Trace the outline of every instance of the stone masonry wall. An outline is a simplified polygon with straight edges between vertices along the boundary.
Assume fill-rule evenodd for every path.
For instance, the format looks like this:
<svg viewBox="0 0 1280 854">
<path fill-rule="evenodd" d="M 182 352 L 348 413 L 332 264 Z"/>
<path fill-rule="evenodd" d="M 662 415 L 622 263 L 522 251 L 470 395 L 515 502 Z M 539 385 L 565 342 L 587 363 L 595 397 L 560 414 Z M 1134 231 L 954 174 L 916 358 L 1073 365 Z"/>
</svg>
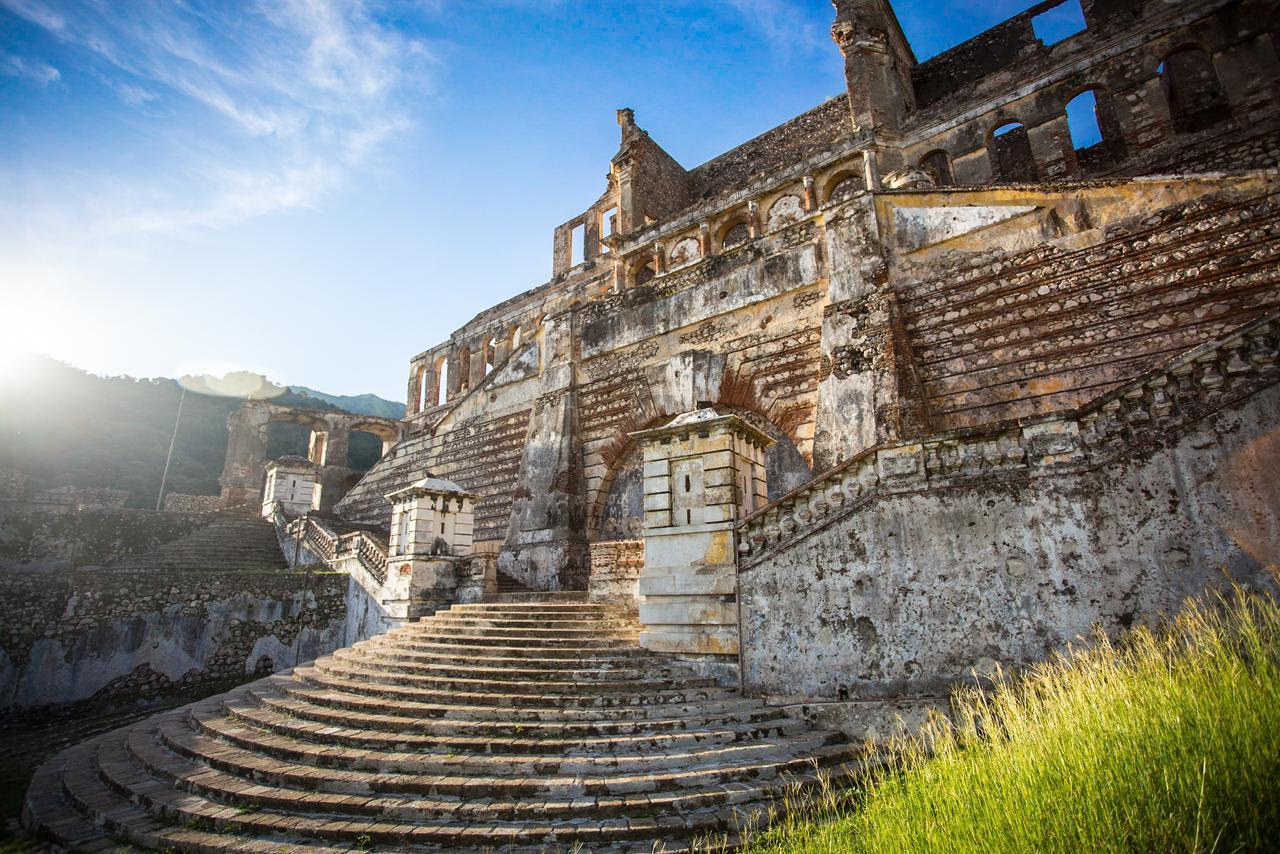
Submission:
<svg viewBox="0 0 1280 854">
<path fill-rule="evenodd" d="M 101 566 L 117 558 L 142 552 L 159 544 L 175 540 L 208 523 L 206 517 L 196 513 L 160 512 L 127 508 L 106 508 L 78 510 L 72 505 L 0 501 L 0 570 L 19 569 L 59 569 Z"/>
<path fill-rule="evenodd" d="M 0 619 L 0 710 L 17 711 L 76 703 L 120 703 L 153 699 L 204 684 L 246 679 L 318 657 L 342 645 L 348 575 L 331 573 L 267 572 L 9 572 L 0 573 L 0 600 L 6 604 Z"/>
<path fill-rule="evenodd" d="M 1153 210 L 1077 235 L 1069 225 L 1062 240 L 1051 233 L 1031 248 L 1004 252 L 993 243 L 971 252 L 949 249 L 908 265 L 899 296 L 933 428 L 945 430 L 1064 409 L 1097 396 L 1182 350 L 1244 324 L 1280 304 L 1276 270 L 1280 252 L 1280 202 L 1273 182 L 1237 195 L 1221 194 Z M 1056 229 L 1053 217 L 1029 221 L 1027 231 Z M 1092 211 L 1082 206 L 1079 216 L 1087 223 Z"/>
<path fill-rule="evenodd" d="M 638 587 L 640 575 L 644 565 L 644 540 L 619 540 L 590 543 L 590 577 L 588 587 L 589 601 L 623 605 L 634 610 L 638 609 L 639 603 Z"/>
<path fill-rule="evenodd" d="M 1274 586 L 1280 552 L 1280 450 L 1274 414 L 1280 410 L 1280 385 L 1271 385 L 1239 407 L 1215 413 L 1141 453 L 1088 472 L 1031 478 L 991 476 L 984 481 L 887 495 L 742 571 L 740 584 L 744 629 L 744 675 L 748 689 L 774 696 L 837 700 L 936 694 L 957 681 L 1039 660 L 1099 626 L 1110 634 L 1175 611 L 1187 596 L 1232 582 Z"/>
<path fill-rule="evenodd" d="M 383 496 L 422 477 L 425 471 L 453 480 L 465 489 L 484 496 L 475 506 L 474 537 L 475 541 L 500 540 L 506 535 L 514 496 L 518 485 L 521 449 L 529 426 L 529 408 L 525 408 L 484 419 L 474 419 L 451 425 L 435 434 L 423 433 L 399 443 L 391 457 L 382 459 L 342 504 L 343 516 L 354 521 L 389 524 L 390 506 Z"/>
</svg>

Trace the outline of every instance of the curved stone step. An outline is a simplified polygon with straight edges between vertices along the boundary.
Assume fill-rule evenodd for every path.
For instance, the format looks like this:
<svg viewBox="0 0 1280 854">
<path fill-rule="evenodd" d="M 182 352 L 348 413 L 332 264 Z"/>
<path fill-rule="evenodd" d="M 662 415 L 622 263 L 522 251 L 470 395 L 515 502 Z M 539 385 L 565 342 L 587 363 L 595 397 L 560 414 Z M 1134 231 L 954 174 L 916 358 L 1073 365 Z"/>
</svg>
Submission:
<svg viewBox="0 0 1280 854">
<path fill-rule="evenodd" d="M 327 659 L 319 659 L 310 666 L 300 666 L 294 670 L 294 677 L 323 687 L 360 693 L 366 695 L 428 703 L 450 703 L 522 709 L 587 709 L 628 708 L 704 702 L 736 696 L 727 689 L 715 687 L 711 679 L 708 686 L 672 687 L 642 692 L 591 692 L 578 694 L 510 693 L 496 689 L 467 691 L 417 687 L 405 683 L 411 676 L 398 677 L 380 672 L 341 664 Z"/>
<path fill-rule="evenodd" d="M 519 643 L 517 639 L 505 639 L 499 643 L 483 638 L 470 638 L 454 639 L 449 635 L 436 635 L 429 637 L 399 637 L 382 641 L 400 648 L 429 652 L 433 651 L 460 656 L 481 656 L 517 658 L 570 658 L 590 660 L 594 657 L 648 657 L 650 653 L 637 647 L 635 640 L 615 639 L 600 640 L 587 645 L 579 640 L 568 640 L 561 643 Z"/>
<path fill-rule="evenodd" d="M 173 752 L 193 762 L 251 781 L 274 786 L 361 797 L 378 795 L 419 796 L 465 796 L 471 798 L 568 798 L 690 790 L 736 782 L 776 779 L 781 775 L 846 763 L 853 758 L 847 745 L 822 745 L 802 755 L 791 755 L 784 751 L 773 757 L 747 757 L 713 766 L 660 770 L 603 772 L 589 775 L 559 772 L 527 776 L 482 776 L 470 773 L 461 756 L 450 773 L 419 773 L 396 770 L 369 771 L 351 768 L 331 768 L 286 762 L 195 732 L 185 720 L 160 719 L 153 732 L 133 731 L 126 740 L 130 754 L 154 772 L 151 764 L 165 761 L 165 752 Z"/>
<path fill-rule="evenodd" d="M 489 667 L 584 667 L 612 667 L 633 666 L 661 659 L 652 653 L 635 646 L 595 650 L 590 653 L 572 650 L 505 649 L 497 652 L 487 652 L 474 648 L 461 648 L 419 644 L 374 638 L 352 646 L 351 650 L 368 650 L 391 653 L 405 658 L 465 665 L 470 664 Z M 679 662 L 668 662 L 673 666 L 679 666 Z"/>
<path fill-rule="evenodd" d="M 530 717 L 519 719 L 498 714 L 510 710 L 476 709 L 474 715 L 465 716 L 462 710 L 449 715 L 447 709 L 419 704 L 398 704 L 312 688 L 296 683 L 271 686 L 271 694 L 254 690 L 255 697 L 263 704 L 303 718 L 327 723 L 334 726 L 350 726 L 353 719 L 359 726 L 376 728 L 378 724 L 396 729 L 449 735 L 476 734 L 487 736 L 551 734 L 557 738 L 572 734 L 601 735 L 634 734 L 647 731 L 656 732 L 685 731 L 719 723 L 755 723 L 776 717 L 779 712 L 753 700 L 738 700 L 732 703 L 704 704 L 695 711 L 686 709 L 684 714 L 661 715 L 647 709 L 648 714 L 599 715 L 563 714 L 547 720 Z M 495 714 L 485 717 L 485 710 Z"/>
<path fill-rule="evenodd" d="M 282 833 L 287 822 L 271 822 L 252 829 L 255 836 L 235 835 L 217 828 L 227 815 L 238 811 L 217 803 L 203 803 L 142 773 L 124 754 L 119 743 L 123 731 L 117 731 L 88 743 L 95 749 L 83 762 L 69 763 L 60 779 L 67 804 L 99 829 L 98 845 L 109 836 L 151 851 L 254 852 L 258 854 L 278 854 L 283 850 L 305 850 L 314 854 L 338 854 L 351 850 L 347 847 L 334 848 L 317 842 L 307 844 L 294 835 Z M 59 823 L 41 820 L 39 827 L 57 838 Z M 105 849 L 116 853 L 121 849 L 117 842 Z M 83 844 L 74 846 L 71 850 L 87 850 Z"/>
<path fill-rule="evenodd" d="M 393 745 L 389 747 L 322 744 L 260 728 L 225 716 L 221 708 L 191 711 L 191 724 L 200 733 L 261 755 L 317 767 L 426 775 L 457 774 L 498 777 L 518 777 L 536 775 L 588 775 L 608 773 L 644 773 L 657 769 L 666 770 L 719 767 L 753 759 L 802 754 L 843 740 L 836 733 L 814 730 L 770 739 L 717 743 L 635 753 L 554 754 L 540 753 L 529 754 L 443 751 L 432 745 Z"/>
<path fill-rule="evenodd" d="M 634 646 L 638 641 L 638 632 L 629 634 L 617 633 L 613 634 L 585 635 L 581 637 L 536 637 L 525 634 L 493 635 L 483 632 L 471 633 L 449 630 L 427 630 L 406 634 L 401 634 L 394 639 L 397 644 L 432 644 L 463 648 L 516 649 L 543 652 L 555 649 L 573 650 L 577 653 L 589 654 L 595 650 L 607 650 Z"/>
<path fill-rule="evenodd" d="M 467 678 L 500 681 L 526 681 L 531 682 L 591 679 L 601 681 L 698 678 L 692 668 L 679 663 L 665 662 L 659 659 L 629 659 L 622 662 L 622 666 L 603 666 L 585 667 L 575 660 L 557 660 L 558 667 L 509 666 L 505 667 L 435 663 L 434 659 L 398 651 L 393 648 L 366 647 L 341 649 L 331 654 L 341 660 L 359 661 L 405 672 L 436 676 L 440 678 Z M 512 665 L 527 665 L 528 660 L 518 660 Z"/>
<path fill-rule="evenodd" d="M 519 679 L 507 671 L 507 678 L 494 678 L 487 675 L 472 677 L 461 675 L 446 676 L 411 665 L 403 665 L 341 650 L 314 663 L 316 667 L 330 673 L 329 664 L 334 662 L 348 672 L 359 671 L 370 675 L 375 682 L 463 692 L 526 694 L 539 691 L 560 694 L 639 692 L 661 691 L 677 686 L 682 689 L 714 687 L 716 683 L 712 678 L 682 674 L 647 676 L 639 671 L 627 678 L 599 678 L 597 672 L 586 669 L 576 671 L 577 679 L 572 672 L 548 671 L 538 679 Z"/>
<path fill-rule="evenodd" d="M 253 787 L 242 776 L 211 769 L 182 755 L 135 738 L 136 749 L 147 755 L 142 761 L 150 774 L 157 774 L 189 791 L 225 803 L 247 803 L 265 808 L 294 810 L 300 812 L 340 813 L 404 821 L 442 818 L 492 820 L 509 820 L 530 812 L 527 799 L 486 798 L 480 802 L 437 794 L 408 798 L 379 795 L 318 795 L 310 789 Z M 780 795 L 797 785 L 815 785 L 819 778 L 813 770 L 751 783 L 717 784 L 703 789 L 677 790 L 661 793 L 626 793 L 613 796 L 576 797 L 540 802 L 538 813 L 549 818 L 582 818 L 590 816 L 621 816 L 636 817 L 687 812 L 762 801 Z M 828 774 L 840 776 L 861 768 L 857 761 L 834 767 Z"/>
<path fill-rule="evenodd" d="M 183 821 L 206 821 L 222 832 L 269 831 L 285 826 L 293 835 L 338 841 L 368 836 L 371 843 L 457 846 L 478 838 L 493 846 L 546 843 L 606 843 L 651 839 L 656 832 L 679 839 L 722 830 L 740 814 L 746 820 L 766 808 L 760 798 L 776 796 L 794 786 L 812 785 L 817 779 L 811 769 L 761 783 L 717 784 L 707 789 L 660 793 L 574 796 L 540 803 L 535 811 L 526 800 L 474 798 L 483 786 L 468 794 L 469 802 L 428 793 L 424 797 L 395 798 L 375 793 L 325 793 L 306 788 L 253 786 L 237 776 L 210 769 L 137 733 L 131 733 L 125 760 L 145 776 L 168 783 L 143 795 L 142 801 Z M 107 775 L 115 787 L 137 787 L 136 779 L 129 781 L 129 766 L 115 758 Z M 835 774 L 852 773 L 858 763 L 847 763 L 834 769 Z M 506 814 L 517 820 L 500 820 Z"/>
<path fill-rule="evenodd" d="M 539 732 L 536 737 L 511 736 L 509 724 L 504 734 L 494 731 L 479 735 L 448 733 L 427 733 L 388 728 L 385 721 L 368 718 L 371 728 L 356 727 L 359 717 L 335 718 L 320 721 L 302 717 L 299 713 L 283 714 L 272 705 L 254 703 L 249 697 L 223 700 L 222 707 L 230 719 L 281 735 L 328 745 L 336 744 L 367 749 L 416 749 L 500 755 L 511 754 L 548 754 L 574 756 L 643 750 L 677 749 L 782 737 L 809 730 L 808 725 L 793 718 L 777 717 L 753 723 L 714 723 L 695 728 L 662 732 L 552 735 Z"/>
</svg>

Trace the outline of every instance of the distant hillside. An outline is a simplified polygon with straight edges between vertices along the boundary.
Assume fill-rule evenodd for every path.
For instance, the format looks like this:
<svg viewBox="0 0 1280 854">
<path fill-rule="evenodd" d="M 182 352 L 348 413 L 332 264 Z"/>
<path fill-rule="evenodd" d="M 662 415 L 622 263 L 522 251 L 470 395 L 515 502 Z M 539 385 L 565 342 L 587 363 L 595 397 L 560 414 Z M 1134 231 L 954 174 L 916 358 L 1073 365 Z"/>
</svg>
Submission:
<svg viewBox="0 0 1280 854">
<path fill-rule="evenodd" d="M 334 395 L 301 386 L 290 386 L 288 391 L 321 400 L 346 411 L 359 414 L 398 419 L 403 419 L 405 412 L 405 403 L 384 399 L 371 393 L 353 396 Z"/>
<path fill-rule="evenodd" d="M 47 358 L 34 357 L 0 374 L 0 469 L 17 469 L 29 477 L 29 494 L 60 486 L 108 487 L 130 491 L 129 506 L 147 507 L 155 504 L 181 392 L 179 382 L 166 378 L 100 377 Z M 248 373 L 226 378 L 183 378 L 188 387 L 166 491 L 193 494 L 217 494 L 227 441 L 226 419 L 250 392 L 256 398 L 284 390 Z M 267 439 L 270 458 L 287 453 L 306 454 L 309 431 L 299 425 L 273 425 Z M 344 398 L 306 390 L 306 394 L 287 391 L 272 399 L 282 403 L 314 409 L 340 408 L 365 414 L 368 410 L 336 406 L 328 400 L 391 403 L 371 395 Z M 351 436 L 349 463 L 358 470 L 369 468 L 381 453 L 380 440 L 368 434 L 357 433 Z M 233 396 L 192 392 L 237 389 Z"/>
</svg>

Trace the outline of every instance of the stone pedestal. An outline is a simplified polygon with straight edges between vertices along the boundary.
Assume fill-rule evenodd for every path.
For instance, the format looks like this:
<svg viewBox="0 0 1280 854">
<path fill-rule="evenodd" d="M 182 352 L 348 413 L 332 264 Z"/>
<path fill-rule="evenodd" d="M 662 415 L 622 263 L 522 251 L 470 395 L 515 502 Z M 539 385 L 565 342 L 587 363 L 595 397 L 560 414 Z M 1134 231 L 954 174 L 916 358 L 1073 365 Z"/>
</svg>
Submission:
<svg viewBox="0 0 1280 854">
<path fill-rule="evenodd" d="M 712 668 L 735 665 L 739 647 L 735 526 L 740 518 L 768 502 L 763 453 L 773 440 L 735 415 L 722 415 L 709 408 L 680 415 L 665 426 L 631 435 L 644 446 L 645 521 L 644 564 L 639 581 L 641 633 L 640 644 L 647 649 L 700 658 Z"/>
<path fill-rule="evenodd" d="M 474 504 L 480 496 L 468 492 L 453 482 L 440 478 L 428 477 L 385 496 L 392 504 L 391 532 L 388 551 L 389 563 L 403 563 L 406 558 L 422 558 L 468 555 L 472 553 Z"/>
<path fill-rule="evenodd" d="M 291 516 L 302 515 L 318 507 L 319 494 L 318 485 L 318 466 L 300 457 L 287 456 L 266 464 L 266 477 L 262 505 L 262 515 L 269 518 L 274 503 L 279 502 L 285 513 Z"/>
</svg>

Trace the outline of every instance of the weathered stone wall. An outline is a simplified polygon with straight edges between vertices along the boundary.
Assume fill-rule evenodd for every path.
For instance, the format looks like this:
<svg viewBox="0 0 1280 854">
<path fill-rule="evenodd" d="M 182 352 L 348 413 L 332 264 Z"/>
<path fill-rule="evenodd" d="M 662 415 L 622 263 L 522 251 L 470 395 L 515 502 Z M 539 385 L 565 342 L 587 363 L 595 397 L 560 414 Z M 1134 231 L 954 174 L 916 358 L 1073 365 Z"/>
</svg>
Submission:
<svg viewBox="0 0 1280 854">
<path fill-rule="evenodd" d="M 644 541 L 640 539 L 594 542 L 590 544 L 590 574 L 588 593 L 590 601 L 622 605 L 634 610 L 639 608 L 639 579 L 644 566 Z"/>
<path fill-rule="evenodd" d="M 1069 408 L 1103 393 L 1181 351 L 1252 320 L 1280 304 L 1275 272 L 1280 254 L 1280 208 L 1274 179 L 1260 177 L 1225 186 L 1217 182 L 1145 183 L 1065 194 L 1057 205 L 1043 194 L 954 194 L 934 216 L 966 211 L 961 205 L 989 203 L 991 212 L 1009 211 L 1017 217 L 958 244 L 951 229 L 929 238 L 918 231 L 914 238 L 937 246 L 913 253 L 905 228 L 899 228 L 897 281 L 907 337 L 915 359 L 932 428 L 944 430 Z M 904 196 L 894 198 L 898 220 L 925 213 Z"/>
<path fill-rule="evenodd" d="M 196 495 L 177 493 L 167 493 L 164 498 L 163 509 L 167 512 L 202 513 L 214 511 L 223 507 L 223 502 L 221 496 Z"/>
<path fill-rule="evenodd" d="M 204 684 L 251 677 L 306 661 L 335 649 L 343 643 L 348 578 L 344 573 L 170 572 L 0 572 L 0 600 L 6 604 L 0 619 L 0 708 L 12 711 L 85 702 L 120 703 L 151 699 Z"/>
<path fill-rule="evenodd" d="M 956 184 L 970 185 L 1082 175 L 1136 174 L 1271 167 L 1277 163 L 1275 136 L 1278 121 L 1275 86 L 1280 66 L 1268 22 L 1275 13 L 1273 0 L 1150 0 L 1119 5 L 1102 0 L 1084 3 L 1087 29 L 1056 43 L 1045 45 L 1034 33 L 1031 19 L 1059 3 L 1045 2 L 912 69 L 915 99 L 920 106 L 911 116 L 902 152 L 888 154 L 893 167 L 916 164 L 932 152 L 945 152 Z M 1202 50 L 1216 80 L 1216 108 L 1200 111 L 1196 123 L 1181 122 L 1179 106 L 1160 72 L 1170 55 L 1189 46 Z M 1103 142 L 1076 150 L 1067 125 L 1066 103 L 1083 91 L 1094 92 Z M 1000 174 L 995 154 L 1001 143 L 992 131 L 1009 122 L 1021 123 L 1029 161 L 1021 174 Z"/>
<path fill-rule="evenodd" d="M 74 504 L 0 501 L 0 570 L 21 569 L 56 569 L 98 567 L 123 556 L 141 553 L 159 544 L 173 541 L 206 524 L 208 520 L 199 514 L 174 512 L 157 512 L 130 508 L 77 510 Z"/>
<path fill-rule="evenodd" d="M 1187 596 L 1234 581 L 1271 586 L 1280 557 L 1280 456 L 1274 413 L 1280 410 L 1280 386 L 1272 385 L 1238 407 L 1219 411 L 1140 453 L 1088 472 L 1037 477 L 1012 476 L 995 471 L 984 481 L 880 495 L 867 505 L 749 567 L 739 575 L 744 629 L 744 678 L 749 689 L 771 695 L 839 700 L 885 696 L 934 694 L 977 673 L 1039 660 L 1099 626 L 1110 634 L 1175 611 Z"/>
<path fill-rule="evenodd" d="M 850 132 L 848 97 L 839 94 L 795 118 L 689 171 L 691 201 L 702 202 L 739 187 L 753 178 L 774 173 L 795 163 L 847 136 Z"/>
</svg>

